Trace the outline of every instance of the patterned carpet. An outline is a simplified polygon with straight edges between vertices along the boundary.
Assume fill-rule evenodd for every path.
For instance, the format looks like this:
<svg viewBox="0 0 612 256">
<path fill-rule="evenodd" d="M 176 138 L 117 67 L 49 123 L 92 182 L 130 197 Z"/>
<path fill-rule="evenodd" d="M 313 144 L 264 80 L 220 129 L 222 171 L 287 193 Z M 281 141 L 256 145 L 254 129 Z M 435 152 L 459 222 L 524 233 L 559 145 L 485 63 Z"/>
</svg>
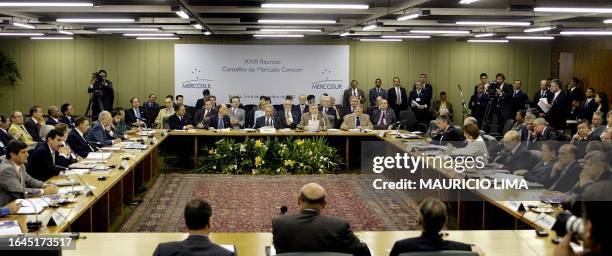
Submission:
<svg viewBox="0 0 612 256">
<path fill-rule="evenodd" d="M 377 191 L 371 188 L 371 180 L 362 175 L 304 175 L 282 176 L 250 176 L 195 174 L 169 174 L 165 176 L 160 176 L 145 196 L 143 204 L 139 205 L 121 228 L 121 232 L 181 232 L 186 231 L 183 219 L 183 207 L 190 199 L 198 197 L 206 200 L 213 206 L 212 231 L 217 232 L 271 232 L 271 220 L 279 214 L 280 207 L 284 205 L 288 207 L 288 215 L 298 211 L 297 200 L 299 189 L 308 182 L 320 183 L 326 190 L 327 207 L 322 213 L 348 220 L 355 231 L 410 230 L 417 229 L 416 218 L 417 204 L 404 193 L 391 191 Z"/>
</svg>

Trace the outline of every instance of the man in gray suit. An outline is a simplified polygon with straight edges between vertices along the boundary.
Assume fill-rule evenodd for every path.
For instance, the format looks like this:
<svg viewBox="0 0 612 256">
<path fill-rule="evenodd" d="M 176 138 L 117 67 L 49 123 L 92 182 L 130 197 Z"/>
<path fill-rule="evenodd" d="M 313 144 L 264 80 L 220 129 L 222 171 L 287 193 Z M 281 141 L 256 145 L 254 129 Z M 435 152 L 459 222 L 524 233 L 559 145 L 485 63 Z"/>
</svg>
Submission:
<svg viewBox="0 0 612 256">
<path fill-rule="evenodd" d="M 351 83 L 351 87 L 348 89 L 344 91 L 343 100 L 343 106 L 347 107 L 350 106 L 350 97 L 353 96 L 357 97 L 359 100 L 360 104 L 364 103 L 366 98 L 365 94 L 363 90 L 358 88 L 358 81 L 356 80 L 352 80 Z"/>
<path fill-rule="evenodd" d="M 157 256 L 163 256 L 180 255 L 189 256 L 193 255 L 206 256 L 232 256 L 236 254 L 222 247 L 211 242 L 209 238 L 211 223 L 212 208 L 209 203 L 200 199 L 193 199 L 185 206 L 184 213 L 185 223 L 189 231 L 189 235 L 185 240 L 178 242 L 170 242 L 159 244 L 152 255 Z"/>
<path fill-rule="evenodd" d="M 309 112 L 304 113 L 301 117 L 301 121 L 300 122 L 297 126 L 298 129 L 302 129 L 306 130 L 308 129 L 308 125 L 311 120 L 315 121 L 319 121 L 319 123 L 318 130 L 323 131 L 333 127 L 333 125 L 328 118 L 328 115 L 323 115 L 323 114 L 319 112 L 318 106 L 315 104 L 310 104 L 309 107 Z"/>
<path fill-rule="evenodd" d="M 3 157 L 0 166 L 0 205 L 6 205 L 7 203 L 19 198 L 29 197 L 52 194 L 58 194 L 58 188 L 52 184 L 47 184 L 39 180 L 32 178 L 26 171 L 26 164 L 28 160 L 28 155 L 27 146 L 23 141 L 13 140 L 7 145 L 7 155 Z"/>
<path fill-rule="evenodd" d="M 358 128 L 367 129 L 372 129 L 373 127 L 368 115 L 363 113 L 363 107 L 360 105 L 356 105 L 354 113 L 349 114 L 344 117 L 343 122 L 341 126 L 341 129 L 345 130 L 352 129 L 360 129 Z"/>
<path fill-rule="evenodd" d="M 379 78 L 378 77 L 375 81 L 375 87 L 369 90 L 370 107 L 371 106 L 375 106 L 376 102 L 378 96 L 382 97 L 382 99 L 387 99 L 387 92 L 385 89 L 381 88 L 382 82 L 383 81 Z"/>
<path fill-rule="evenodd" d="M 234 96 L 230 98 L 231 107 L 228 112 L 228 114 L 230 118 L 230 123 L 232 127 L 232 128 L 237 129 L 244 127 L 245 121 L 245 110 L 241 108 L 240 107 L 240 99 L 238 96 Z"/>
<path fill-rule="evenodd" d="M 374 127 L 374 129 L 386 129 L 397 120 L 395 114 L 395 112 L 389 108 L 388 100 L 384 99 L 382 99 L 379 108 L 372 113 L 371 115 L 371 119 L 373 123 Z"/>
</svg>

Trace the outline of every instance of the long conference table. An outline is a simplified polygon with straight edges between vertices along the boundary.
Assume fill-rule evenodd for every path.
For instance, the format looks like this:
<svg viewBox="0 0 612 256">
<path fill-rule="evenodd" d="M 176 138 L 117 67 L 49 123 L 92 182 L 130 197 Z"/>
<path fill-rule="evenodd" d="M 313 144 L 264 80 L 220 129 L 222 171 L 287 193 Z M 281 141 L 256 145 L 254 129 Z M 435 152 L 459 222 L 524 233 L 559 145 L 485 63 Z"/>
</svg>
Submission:
<svg viewBox="0 0 612 256">
<path fill-rule="evenodd" d="M 114 166 L 109 173 L 105 174 L 107 180 L 99 180 L 96 173 L 81 175 L 77 178 L 95 188 L 92 195 L 77 195 L 77 202 L 56 208 L 47 209 L 37 216 L 33 215 L 11 215 L 0 220 L 18 220 L 23 232 L 45 235 L 67 232 L 83 232 L 88 238 L 77 242 L 78 251 L 66 251 L 66 255 L 73 253 L 80 255 L 103 250 L 134 250 L 134 254 L 122 252 L 122 255 L 142 255 L 139 246 L 127 246 L 127 244 L 156 244 L 163 241 L 180 240 L 186 234 L 175 233 L 153 234 L 137 233 L 98 233 L 111 231 L 111 224 L 125 220 L 125 206 L 133 200 L 138 187 L 152 183 L 159 174 L 159 148 L 161 144 L 174 137 L 193 136 L 196 159 L 199 145 L 198 138 L 232 137 L 237 138 L 255 138 L 281 136 L 324 136 L 344 143 L 342 153 L 347 163 L 356 162 L 350 157 L 356 155 L 355 149 L 360 149 L 359 141 L 385 141 L 401 150 L 405 150 L 405 140 L 379 131 L 369 133 L 341 131 L 337 132 L 298 132 L 294 131 L 270 133 L 247 132 L 239 130 L 224 132 L 201 130 L 153 132 L 154 139 L 144 136 L 131 136 L 133 140 L 139 139 L 149 146 L 143 150 L 122 150 L 114 151 L 110 159 L 106 160 L 107 165 Z M 478 230 L 464 231 L 449 231 L 451 239 L 467 242 L 473 241 L 484 247 L 485 251 L 500 252 L 487 255 L 516 255 L 518 247 L 523 253 L 517 255 L 551 255 L 553 246 L 547 238 L 536 239 L 534 230 L 492 231 Z M 487 209 L 493 207 L 495 214 L 506 213 L 516 225 L 506 229 L 527 228 L 543 229 L 542 225 L 525 217 L 527 212 L 516 210 L 506 204 L 494 200 L 485 194 L 474 193 L 482 198 L 482 202 L 467 202 L 467 206 L 461 207 L 462 202 L 458 200 L 455 215 L 459 217 L 459 224 L 453 228 L 464 229 L 485 229 L 484 220 L 499 221 L 498 216 L 487 216 Z M 262 246 L 271 244 L 270 233 L 219 233 L 212 236 L 213 240 L 219 243 L 235 244 L 238 251 L 245 251 L 247 255 L 261 255 L 259 251 L 263 252 Z M 387 255 L 393 241 L 403 238 L 417 236 L 418 232 L 408 231 L 359 232 L 361 238 L 370 244 L 375 255 Z M 52 226 L 43 226 L 38 232 L 27 232 L 26 221 L 38 219 L 45 220 L 60 213 L 64 219 Z M 462 225 L 460 215 L 483 220 L 482 225 L 470 226 Z M 490 237 L 496 237 L 504 243 L 494 243 L 491 239 L 490 250 L 482 243 Z M 452 177 L 453 173 L 448 170 L 438 170 L 441 177 Z M 120 169 L 122 159 L 129 157 L 127 169 Z M 148 253 L 152 252 L 153 248 L 141 248 Z M 62 180 L 66 177 L 55 177 L 50 180 Z M 483 206 L 470 210 L 475 204 Z M 438 195 L 447 200 L 448 196 Z M 500 244 L 513 245 L 507 247 Z"/>
</svg>

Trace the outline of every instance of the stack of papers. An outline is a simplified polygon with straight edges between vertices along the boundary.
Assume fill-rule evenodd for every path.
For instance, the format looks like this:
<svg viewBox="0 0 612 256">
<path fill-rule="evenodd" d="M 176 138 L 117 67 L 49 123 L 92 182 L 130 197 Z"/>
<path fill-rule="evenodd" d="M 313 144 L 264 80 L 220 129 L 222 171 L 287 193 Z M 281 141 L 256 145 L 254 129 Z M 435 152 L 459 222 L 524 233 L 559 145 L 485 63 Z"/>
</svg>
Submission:
<svg viewBox="0 0 612 256">
<path fill-rule="evenodd" d="M 49 206 L 48 202 L 45 200 L 41 198 L 31 198 L 29 199 L 19 199 L 15 201 L 20 204 L 21 204 L 21 206 L 17 213 L 18 214 L 37 214 L 42 212 L 45 208 Z"/>
<path fill-rule="evenodd" d="M 148 146 L 148 145 L 137 142 L 129 142 L 125 144 L 125 148 L 128 149 L 143 149 L 143 150 L 147 148 Z"/>
<path fill-rule="evenodd" d="M 338 132 L 342 131 L 339 129 L 331 128 L 326 130 L 328 132 Z"/>
<path fill-rule="evenodd" d="M 65 187 L 59 188 L 59 194 L 67 194 L 73 192 L 80 192 L 85 190 L 86 189 L 85 186 L 79 185 L 80 186 L 75 186 Z"/>
<path fill-rule="evenodd" d="M 88 169 L 70 169 L 65 171 L 65 174 L 68 175 L 80 175 L 89 174 L 91 169 L 92 169 L 96 166 L 94 165 L 92 165 L 92 167 Z"/>
<path fill-rule="evenodd" d="M 103 160 L 108 159 L 111 157 L 112 153 L 108 152 L 89 152 L 86 159 L 99 160 Z"/>
<path fill-rule="evenodd" d="M 154 134 L 155 131 L 141 131 L 137 134 L 140 136 L 148 136 Z"/>
<path fill-rule="evenodd" d="M 0 236 L 10 236 L 19 235 L 23 234 L 17 220 L 10 220 L 8 221 L 0 221 Z"/>
<path fill-rule="evenodd" d="M 259 128 L 259 132 L 262 133 L 270 134 L 271 133 L 275 133 L 276 131 L 277 130 L 273 127 L 261 127 L 263 128 Z"/>
</svg>

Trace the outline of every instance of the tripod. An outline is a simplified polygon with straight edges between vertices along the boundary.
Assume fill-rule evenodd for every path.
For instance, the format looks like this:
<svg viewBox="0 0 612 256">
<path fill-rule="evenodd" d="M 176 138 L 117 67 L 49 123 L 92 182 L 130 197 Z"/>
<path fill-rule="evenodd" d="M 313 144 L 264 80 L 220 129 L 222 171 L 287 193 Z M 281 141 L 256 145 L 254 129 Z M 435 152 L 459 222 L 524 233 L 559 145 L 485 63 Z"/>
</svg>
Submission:
<svg viewBox="0 0 612 256">
<path fill-rule="evenodd" d="M 90 94 L 89 102 L 84 115 L 90 117 L 90 121 L 94 121 L 94 114 L 93 115 L 94 102 L 97 103 L 98 109 L 100 112 L 104 110 L 103 105 L 101 101 L 100 95 L 102 93 L 100 89 L 94 89 Z M 98 117 L 95 117 L 96 121 Z"/>
<path fill-rule="evenodd" d="M 482 130 L 488 132 L 490 132 L 491 128 L 491 112 L 497 105 L 497 98 L 495 97 L 489 97 L 489 101 L 487 103 L 484 114 L 482 122 Z"/>
</svg>

